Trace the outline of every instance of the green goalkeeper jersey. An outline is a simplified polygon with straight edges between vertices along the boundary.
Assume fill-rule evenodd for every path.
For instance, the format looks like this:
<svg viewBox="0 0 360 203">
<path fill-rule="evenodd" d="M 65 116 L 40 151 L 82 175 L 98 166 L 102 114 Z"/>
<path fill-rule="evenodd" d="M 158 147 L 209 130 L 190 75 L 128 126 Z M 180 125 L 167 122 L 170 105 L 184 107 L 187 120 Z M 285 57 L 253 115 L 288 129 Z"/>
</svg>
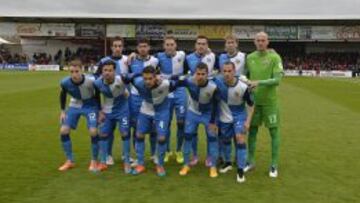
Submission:
<svg viewBox="0 0 360 203">
<path fill-rule="evenodd" d="M 256 105 L 277 105 L 277 87 L 280 81 L 283 74 L 283 67 L 281 57 L 273 50 L 268 50 L 264 52 L 255 51 L 248 55 L 246 61 L 246 66 L 248 78 L 253 81 L 259 81 L 259 85 L 254 91 L 254 99 Z"/>
</svg>

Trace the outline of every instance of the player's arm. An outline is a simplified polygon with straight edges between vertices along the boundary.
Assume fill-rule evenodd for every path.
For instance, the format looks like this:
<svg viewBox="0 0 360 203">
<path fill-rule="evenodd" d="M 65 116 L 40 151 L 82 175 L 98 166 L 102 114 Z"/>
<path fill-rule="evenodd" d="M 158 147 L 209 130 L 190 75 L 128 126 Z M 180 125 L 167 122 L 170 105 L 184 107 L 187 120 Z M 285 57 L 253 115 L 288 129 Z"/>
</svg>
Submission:
<svg viewBox="0 0 360 203">
<path fill-rule="evenodd" d="M 217 87 L 213 95 L 211 103 L 212 103 L 212 109 L 209 126 L 211 131 L 212 130 L 215 133 L 217 133 L 218 129 L 216 125 L 216 115 L 218 112 L 219 95 L 219 93 Z"/>
<path fill-rule="evenodd" d="M 65 109 L 66 105 L 67 93 L 66 89 L 61 85 L 61 89 L 59 98 L 60 100 L 60 106 L 61 110 L 60 117 L 60 122 L 62 122 L 65 118 Z"/>
<path fill-rule="evenodd" d="M 102 110 L 101 105 L 101 100 L 100 91 L 97 85 L 94 84 L 93 86 L 94 86 L 95 95 L 94 97 L 98 106 L 99 110 L 99 113 L 98 122 L 101 123 L 105 120 L 105 114 Z"/>
<path fill-rule="evenodd" d="M 275 59 L 273 62 L 273 71 L 272 76 L 270 79 L 255 81 L 251 82 L 251 85 L 254 86 L 275 86 L 279 85 L 283 75 L 283 66 L 282 61 L 279 55 L 278 54 L 275 58 Z"/>
<path fill-rule="evenodd" d="M 123 74 L 119 75 L 121 76 L 121 78 L 125 84 L 129 84 L 132 83 L 133 85 L 135 78 L 142 76 L 141 75 L 143 74 L 141 73 L 131 73 L 127 74 Z"/>
<path fill-rule="evenodd" d="M 181 76 L 177 75 L 174 75 L 170 77 L 170 81 L 172 88 L 183 87 L 187 87 L 188 85 L 188 77 L 185 75 Z"/>
<path fill-rule="evenodd" d="M 251 122 L 254 112 L 254 102 L 252 94 L 252 92 L 247 88 L 243 96 L 243 101 L 247 102 L 246 103 L 247 116 L 246 120 L 244 124 L 245 129 L 248 131 L 250 127 Z"/>
</svg>

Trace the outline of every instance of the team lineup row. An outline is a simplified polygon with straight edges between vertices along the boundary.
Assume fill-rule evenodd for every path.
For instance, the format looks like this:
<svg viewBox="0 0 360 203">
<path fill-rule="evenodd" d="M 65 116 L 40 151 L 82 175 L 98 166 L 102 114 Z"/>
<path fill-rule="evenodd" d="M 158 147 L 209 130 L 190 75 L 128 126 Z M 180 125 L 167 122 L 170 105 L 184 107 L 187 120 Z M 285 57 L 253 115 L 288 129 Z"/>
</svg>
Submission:
<svg viewBox="0 0 360 203">
<path fill-rule="evenodd" d="M 164 51 L 153 56 L 149 55 L 150 47 L 149 43 L 145 38 L 138 41 L 137 52 L 128 56 L 122 55 L 124 41 L 119 36 L 112 41 L 112 55 L 101 59 L 96 75 L 86 75 L 82 73 L 80 61 L 74 60 L 70 65 L 70 75 L 62 80 L 60 97 L 61 109 L 61 142 L 67 160 L 58 170 L 65 171 L 74 167 L 70 129 L 76 129 L 80 116 L 86 117 L 91 140 L 92 155 L 89 171 L 103 171 L 113 164 L 112 151 L 114 131 L 118 125 L 122 140 L 122 155 L 124 172 L 128 174 L 139 174 L 145 171 L 144 157 L 145 147 L 145 135 L 149 134 L 151 156 L 156 164 L 157 175 L 166 176 L 164 162 L 168 161 L 170 156 L 170 125 L 175 111 L 177 126 L 177 144 L 175 153 L 177 162 L 184 164 L 178 174 L 183 176 L 188 174 L 191 168 L 198 163 L 197 146 L 197 135 L 199 124 L 205 125 L 207 149 L 206 164 L 209 168 L 209 177 L 218 177 L 217 165 L 221 165 L 219 172 L 224 173 L 232 169 L 232 141 L 235 146 L 235 160 L 237 168 L 236 180 L 241 183 L 245 181 L 244 173 L 254 168 L 255 162 L 256 135 L 260 125 L 264 122 L 272 138 L 272 157 L 269 176 L 274 178 L 278 176 L 279 133 L 279 110 L 276 93 L 283 73 L 281 57 L 273 50 L 268 48 L 269 41 L 266 33 L 260 31 L 254 39 L 257 50 L 247 56 L 238 50 L 238 40 L 232 35 L 225 37 L 225 49 L 227 53 L 221 54 L 217 59 L 208 46 L 208 39 L 204 36 L 198 36 L 195 43 L 195 51 L 188 55 L 181 51 L 177 51 L 176 39 L 169 35 L 164 38 Z M 130 158 L 131 145 L 135 148 L 136 160 Z M 69 93 L 71 97 L 70 102 L 66 110 L 66 97 Z M 248 134 L 248 145 L 245 143 Z"/>
</svg>

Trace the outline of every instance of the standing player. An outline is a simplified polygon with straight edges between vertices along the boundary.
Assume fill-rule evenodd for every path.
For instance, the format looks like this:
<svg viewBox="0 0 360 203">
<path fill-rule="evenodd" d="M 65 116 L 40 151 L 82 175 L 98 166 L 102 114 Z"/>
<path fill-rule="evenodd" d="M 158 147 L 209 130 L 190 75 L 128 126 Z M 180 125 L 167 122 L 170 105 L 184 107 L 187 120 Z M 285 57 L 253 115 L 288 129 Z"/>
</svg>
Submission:
<svg viewBox="0 0 360 203">
<path fill-rule="evenodd" d="M 157 79 L 156 70 L 153 66 L 148 66 L 143 69 L 142 77 L 138 77 L 132 80 L 133 85 L 138 91 L 139 94 L 143 99 L 138 117 L 136 140 L 136 152 L 138 161 L 138 165 L 134 168 L 133 173 L 134 175 L 142 173 L 145 171 L 144 160 L 144 155 L 145 147 L 144 140 L 145 134 L 150 134 L 155 127 L 158 144 L 157 148 L 158 162 L 156 168 L 158 176 L 165 176 L 166 174 L 164 167 L 164 158 L 166 150 L 166 137 L 169 129 L 170 111 L 169 113 L 170 104 L 168 94 L 176 88 L 176 84 L 165 79 L 163 80 Z"/>
<path fill-rule="evenodd" d="M 225 49 L 226 53 L 220 54 L 218 62 L 219 62 L 218 66 L 220 70 L 223 70 L 223 66 L 225 63 L 230 61 L 234 63 L 235 67 L 235 72 L 236 76 L 240 78 L 241 81 L 246 82 L 248 81 L 245 75 L 245 53 L 242 52 L 238 50 L 238 39 L 233 35 L 229 35 L 225 37 Z M 223 163 L 224 157 L 224 149 L 223 144 L 221 141 L 219 144 L 220 163 Z"/>
<path fill-rule="evenodd" d="M 87 121 L 87 126 L 91 139 L 92 156 L 89 168 L 90 171 L 97 171 L 98 146 L 97 121 L 97 116 L 100 105 L 100 100 L 99 93 L 95 91 L 93 84 L 96 79 L 92 76 L 82 74 L 82 62 L 75 60 L 70 63 L 70 75 L 61 81 L 61 91 L 60 96 L 61 112 L 60 116 L 61 126 L 60 130 L 62 146 L 66 156 L 66 161 L 63 165 L 59 167 L 59 171 L 65 171 L 74 167 L 74 162 L 72 150 L 72 145 L 70 137 L 70 129 L 76 129 L 80 116 L 84 116 Z M 69 107 L 65 110 L 67 93 L 71 96 Z"/>
<path fill-rule="evenodd" d="M 238 171 L 237 174 L 237 180 L 240 184 L 245 181 L 244 170 L 246 163 L 246 134 L 249 128 L 254 109 L 254 103 L 250 95 L 247 84 L 243 83 L 236 75 L 235 63 L 228 61 L 223 64 L 222 71 L 222 76 L 214 78 L 218 88 L 220 97 L 219 108 L 219 117 L 220 139 L 224 147 L 224 153 L 225 163 L 220 170 L 221 173 L 226 173 L 227 171 L 232 169 L 231 158 L 231 142 L 235 136 L 236 141 L 236 155 Z"/>
<path fill-rule="evenodd" d="M 194 75 L 196 70 L 199 63 L 204 63 L 207 65 L 208 71 L 208 75 L 212 76 L 214 69 L 215 71 L 216 59 L 216 55 L 210 51 L 208 41 L 209 41 L 207 37 L 201 35 L 196 38 L 195 47 L 195 52 L 192 53 L 186 56 L 186 64 L 185 62 L 186 68 L 190 70 L 191 75 Z M 190 164 L 191 165 L 195 165 L 198 163 L 197 148 L 198 136 L 194 136 L 194 140 L 192 145 L 193 153 L 193 158 Z M 210 161 L 210 157 L 208 156 L 206 160 L 206 166 L 210 166 L 211 165 Z M 209 152 L 206 154 L 209 155 Z M 206 148 L 209 149 L 209 147 Z"/>
<path fill-rule="evenodd" d="M 119 130 L 122 137 L 123 142 L 124 170 L 125 173 L 131 173 L 130 160 L 130 143 L 129 120 L 128 95 L 128 91 L 126 85 L 127 82 L 123 80 L 121 76 L 115 74 L 116 64 L 113 60 L 109 59 L 108 61 L 104 61 L 101 66 L 102 73 L 102 77 L 98 79 L 94 82 L 95 88 L 102 93 L 104 100 L 102 110 L 99 114 L 99 121 L 101 122 L 100 129 L 100 138 L 99 142 L 100 152 L 100 163 L 98 169 L 102 171 L 107 169 L 106 161 L 107 147 L 107 138 L 109 134 L 113 133 L 114 129 L 115 129 L 117 124 L 119 124 Z"/>
<path fill-rule="evenodd" d="M 96 74 L 98 78 L 99 77 L 101 76 L 102 72 L 103 63 L 108 62 L 106 61 L 112 60 L 115 62 L 116 68 L 115 66 L 115 71 L 116 75 L 124 74 L 128 74 L 127 56 L 123 55 L 124 43 L 124 39 L 118 36 L 111 40 L 111 48 L 112 54 L 113 55 L 102 58 L 98 64 L 98 69 Z M 112 154 L 113 143 L 114 137 L 114 132 L 115 128 L 107 133 L 108 146 L 107 151 L 108 156 L 107 157 L 107 162 L 106 160 L 107 165 L 112 165 L 114 164 L 114 160 Z M 123 152 L 124 156 L 125 152 Z"/>
<path fill-rule="evenodd" d="M 160 52 L 155 56 L 158 58 L 159 62 L 160 73 L 163 78 L 168 79 L 173 76 L 180 76 L 184 74 L 184 70 L 185 52 L 181 51 L 177 51 L 177 46 L 176 39 L 172 36 L 165 36 L 163 44 L 164 52 Z M 183 163 L 183 158 L 182 149 L 184 137 L 184 127 L 185 111 L 187 107 L 187 95 L 184 87 L 178 87 L 174 92 L 169 94 L 170 104 L 170 126 L 173 115 L 174 108 L 175 109 L 177 124 L 177 143 L 175 155 L 177 163 Z M 167 150 L 164 161 L 167 162 L 172 154 L 170 151 L 170 138 L 171 132 L 169 129 L 169 133 L 167 137 Z M 171 125 L 169 128 L 171 129 Z"/>
<path fill-rule="evenodd" d="M 184 165 L 180 171 L 179 174 L 183 176 L 187 175 L 190 170 L 190 155 L 193 139 L 197 134 L 199 125 L 203 124 L 205 127 L 207 138 L 207 143 L 209 150 L 210 164 L 210 177 L 214 178 L 218 176 L 216 166 L 216 162 L 218 154 L 218 150 L 217 127 L 215 123 L 215 117 L 217 102 L 216 103 L 217 91 L 216 84 L 212 80 L 208 80 L 208 66 L 204 63 L 198 63 L 194 76 L 181 81 L 180 85 L 186 87 L 190 94 L 189 101 L 189 106 L 186 114 L 185 125 L 185 142 L 183 151 L 184 155 Z"/>
<path fill-rule="evenodd" d="M 157 67 L 158 65 L 158 59 L 153 56 L 149 55 L 150 49 L 150 43 L 146 38 L 138 39 L 137 46 L 137 53 L 134 58 L 130 57 L 129 64 L 129 72 L 136 74 L 141 74 L 146 66 L 150 66 Z M 139 94 L 137 89 L 131 84 L 130 90 L 131 92 L 129 100 L 130 114 L 130 124 L 133 131 L 133 139 L 137 138 L 136 137 L 137 125 L 138 116 L 143 98 Z M 151 131 L 150 138 L 151 154 L 151 158 L 155 163 L 157 162 L 155 154 L 156 146 L 156 133 Z"/>
<path fill-rule="evenodd" d="M 277 87 L 279 84 L 283 74 L 283 67 L 281 57 L 273 50 L 268 48 L 269 43 L 268 36 L 265 32 L 260 32 L 256 34 L 254 42 L 257 50 L 247 56 L 246 65 L 251 86 L 254 90 L 255 110 L 251 125 L 248 139 L 249 147 L 248 165 L 245 169 L 246 172 L 254 167 L 256 143 L 256 136 L 258 131 L 258 127 L 264 122 L 269 131 L 271 137 L 272 155 L 271 165 L 269 172 L 269 176 L 275 178 L 278 176 L 278 169 L 277 171 L 279 154 L 280 134 L 279 124 L 280 124 L 278 99 L 277 98 Z"/>
</svg>

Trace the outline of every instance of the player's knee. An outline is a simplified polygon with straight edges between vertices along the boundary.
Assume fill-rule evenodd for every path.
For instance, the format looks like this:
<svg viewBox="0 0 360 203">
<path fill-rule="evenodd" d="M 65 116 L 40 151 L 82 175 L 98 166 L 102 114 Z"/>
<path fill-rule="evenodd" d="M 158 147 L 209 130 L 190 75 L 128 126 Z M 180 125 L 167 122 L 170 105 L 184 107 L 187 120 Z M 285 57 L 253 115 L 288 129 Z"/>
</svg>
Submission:
<svg viewBox="0 0 360 203">
<path fill-rule="evenodd" d="M 159 136 L 158 139 L 158 143 L 161 144 L 165 144 L 166 142 L 166 136 Z"/>
<path fill-rule="evenodd" d="M 136 139 L 139 140 L 144 140 L 145 137 L 144 134 L 137 132 L 136 135 Z"/>
<path fill-rule="evenodd" d="M 62 126 L 60 129 L 60 134 L 62 135 L 66 135 L 70 133 L 70 128 L 66 126 Z"/>
<path fill-rule="evenodd" d="M 230 145 L 231 143 L 231 138 L 229 137 L 223 137 L 222 136 L 221 141 L 224 145 Z"/>
<path fill-rule="evenodd" d="M 90 128 L 89 131 L 90 136 L 93 136 L 91 137 L 96 136 L 97 136 L 97 129 L 95 128 Z"/>
<path fill-rule="evenodd" d="M 122 132 L 121 134 L 121 138 L 123 141 L 131 139 L 129 138 L 131 137 L 129 132 Z"/>
<path fill-rule="evenodd" d="M 103 132 L 101 132 L 99 133 L 99 137 L 105 138 L 103 137 L 108 137 L 108 134 Z"/>
<path fill-rule="evenodd" d="M 240 144 L 244 144 L 246 141 L 246 139 L 244 135 L 237 135 L 236 138 L 237 143 Z"/>
</svg>

